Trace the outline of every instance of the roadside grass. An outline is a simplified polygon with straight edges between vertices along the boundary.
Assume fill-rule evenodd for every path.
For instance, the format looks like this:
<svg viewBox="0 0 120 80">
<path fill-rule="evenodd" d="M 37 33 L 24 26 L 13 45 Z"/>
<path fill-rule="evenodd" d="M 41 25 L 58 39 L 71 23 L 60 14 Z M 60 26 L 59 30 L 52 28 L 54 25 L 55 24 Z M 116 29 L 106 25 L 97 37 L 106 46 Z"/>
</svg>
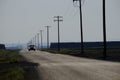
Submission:
<svg viewBox="0 0 120 80">
<path fill-rule="evenodd" d="M 50 49 L 44 48 L 45 49 L 41 49 L 41 51 L 44 51 L 52 53 L 58 53 L 58 51 L 54 49 Z"/>
<path fill-rule="evenodd" d="M 55 49 L 42 49 L 42 51 L 45 51 L 53 53 L 68 54 L 76 54 L 81 52 L 81 50 L 79 49 L 60 49 L 60 51 L 58 51 Z M 87 53 L 101 53 L 102 51 L 102 49 L 96 49 L 98 48 L 94 49 L 84 49 L 84 52 Z"/>
<path fill-rule="evenodd" d="M 0 80 L 24 80 L 24 73 L 25 73 L 23 69 L 24 68 L 18 67 L 13 67 L 15 68 L 10 68 L 0 71 Z"/>
<path fill-rule="evenodd" d="M 20 62 L 24 61 L 24 58 L 23 57 L 19 55 L 19 50 L 0 50 L 0 63 L 11 63 Z"/>
<path fill-rule="evenodd" d="M 53 53 L 67 54 L 73 54 L 80 53 L 82 51 L 79 49 L 60 49 L 60 51 L 57 51 L 57 49 L 42 49 L 42 51 L 45 51 Z M 84 53 L 102 53 L 103 51 L 103 49 L 101 48 L 85 48 L 84 51 Z M 107 53 L 120 53 L 120 48 L 107 48 Z"/>
<path fill-rule="evenodd" d="M 95 59 L 103 60 L 104 59 L 103 48 L 85 48 L 84 50 L 84 54 L 83 52 L 82 54 L 80 49 L 60 49 L 60 51 L 57 51 L 57 48 L 56 50 L 54 49 L 45 49 L 42 51 L 45 51 L 56 54 L 61 54 L 70 55 L 78 57 L 90 58 Z M 120 62 L 120 48 L 107 48 L 107 55 L 106 60 L 111 61 Z"/>
<path fill-rule="evenodd" d="M 23 57 L 19 55 L 19 50 L 0 50 L 0 80 L 24 80 L 24 76 L 25 72 L 23 68 L 24 67 L 22 67 L 16 64 L 25 60 L 24 59 Z M 14 67 L 13 65 L 14 63 Z"/>
</svg>

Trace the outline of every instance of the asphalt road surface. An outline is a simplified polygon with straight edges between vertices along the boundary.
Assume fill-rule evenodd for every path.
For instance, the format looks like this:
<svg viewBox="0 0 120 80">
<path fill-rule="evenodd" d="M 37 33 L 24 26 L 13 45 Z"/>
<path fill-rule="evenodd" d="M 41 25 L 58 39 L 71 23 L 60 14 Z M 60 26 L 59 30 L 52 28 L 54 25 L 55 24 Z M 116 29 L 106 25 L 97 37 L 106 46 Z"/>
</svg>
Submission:
<svg viewBox="0 0 120 80">
<path fill-rule="evenodd" d="M 22 50 L 20 53 L 28 60 L 31 62 L 34 62 L 39 64 L 38 69 L 39 74 L 41 77 L 41 79 L 39 80 L 120 80 L 120 63 L 115 62 L 111 62 L 99 60 L 89 59 L 77 57 L 69 56 L 70 55 L 53 54 L 46 52 L 38 51 L 34 51 L 36 52 L 32 51 Z"/>
</svg>

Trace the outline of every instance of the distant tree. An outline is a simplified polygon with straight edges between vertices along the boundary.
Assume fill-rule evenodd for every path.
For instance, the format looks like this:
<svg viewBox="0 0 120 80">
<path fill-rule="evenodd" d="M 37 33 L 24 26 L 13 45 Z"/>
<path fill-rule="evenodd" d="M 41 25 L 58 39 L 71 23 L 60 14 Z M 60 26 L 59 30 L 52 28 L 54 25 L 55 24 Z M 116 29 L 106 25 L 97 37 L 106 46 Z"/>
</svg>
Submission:
<svg viewBox="0 0 120 80">
<path fill-rule="evenodd" d="M 6 49 L 4 44 L 0 44 L 0 49 Z"/>
</svg>

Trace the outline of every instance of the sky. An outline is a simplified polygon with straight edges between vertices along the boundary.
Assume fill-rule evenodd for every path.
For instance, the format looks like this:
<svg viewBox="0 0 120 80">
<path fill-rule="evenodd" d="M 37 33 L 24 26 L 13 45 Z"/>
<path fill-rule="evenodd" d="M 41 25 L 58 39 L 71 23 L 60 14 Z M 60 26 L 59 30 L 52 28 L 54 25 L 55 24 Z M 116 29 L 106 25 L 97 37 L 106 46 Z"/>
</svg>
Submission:
<svg viewBox="0 0 120 80">
<path fill-rule="evenodd" d="M 60 22 L 60 41 L 63 42 L 80 42 L 81 38 L 80 40 L 79 12 L 79 8 L 78 5 L 71 0 L 0 0 L 0 43 L 26 43 L 35 37 L 35 35 L 41 31 L 39 30 L 43 30 L 43 42 L 46 43 L 46 28 L 43 26 L 52 26 L 49 28 L 50 32 L 50 42 L 57 42 L 57 22 L 54 22 L 54 16 L 63 16 L 63 22 Z M 82 4 L 83 24 L 83 33 L 84 41 L 103 41 L 103 37 L 102 10 L 102 0 L 85 0 L 83 4 Z M 107 41 L 120 41 L 120 0 L 106 0 L 106 21 L 107 37 Z"/>
</svg>

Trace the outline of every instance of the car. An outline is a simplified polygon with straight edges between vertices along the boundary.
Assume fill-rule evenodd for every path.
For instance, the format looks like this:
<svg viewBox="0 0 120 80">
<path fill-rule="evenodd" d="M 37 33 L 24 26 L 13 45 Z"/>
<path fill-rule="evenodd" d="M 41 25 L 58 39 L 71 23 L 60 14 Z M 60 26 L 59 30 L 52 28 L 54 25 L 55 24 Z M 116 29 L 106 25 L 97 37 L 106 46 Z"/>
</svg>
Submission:
<svg viewBox="0 0 120 80">
<path fill-rule="evenodd" d="M 33 50 L 33 51 L 37 50 L 35 48 L 35 45 L 29 45 L 28 48 L 29 51 Z"/>
</svg>

